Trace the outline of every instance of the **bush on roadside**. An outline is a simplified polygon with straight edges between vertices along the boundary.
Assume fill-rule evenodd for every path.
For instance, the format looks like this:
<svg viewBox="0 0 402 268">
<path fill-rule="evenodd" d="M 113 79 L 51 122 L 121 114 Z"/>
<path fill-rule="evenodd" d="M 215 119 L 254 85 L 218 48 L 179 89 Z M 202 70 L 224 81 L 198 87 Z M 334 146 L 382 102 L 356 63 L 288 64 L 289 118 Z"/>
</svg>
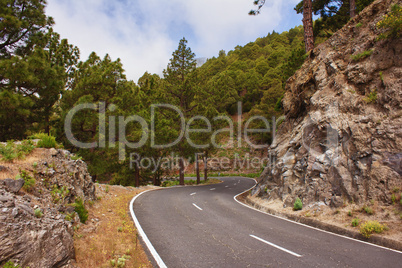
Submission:
<svg viewBox="0 0 402 268">
<path fill-rule="evenodd" d="M 301 210 L 303 206 L 302 202 L 300 198 L 296 198 L 296 201 L 295 199 L 293 210 L 298 211 L 296 210 Z"/>
<path fill-rule="evenodd" d="M 360 226 L 360 232 L 364 237 L 369 238 L 370 238 L 373 233 L 381 233 L 388 228 L 385 225 L 381 224 L 377 221 L 367 221 Z"/>
<path fill-rule="evenodd" d="M 360 219 L 356 218 L 354 219 L 353 219 L 351 224 L 352 224 L 353 227 L 357 227 L 359 224 L 359 220 Z"/>
</svg>

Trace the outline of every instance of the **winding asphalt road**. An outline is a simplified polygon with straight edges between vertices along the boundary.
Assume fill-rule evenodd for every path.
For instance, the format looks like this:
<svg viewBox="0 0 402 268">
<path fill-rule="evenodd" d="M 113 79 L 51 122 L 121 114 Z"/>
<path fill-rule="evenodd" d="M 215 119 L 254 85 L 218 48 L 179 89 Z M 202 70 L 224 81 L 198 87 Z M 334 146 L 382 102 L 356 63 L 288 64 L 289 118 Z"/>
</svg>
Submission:
<svg viewBox="0 0 402 268">
<path fill-rule="evenodd" d="M 219 184 L 203 186 L 183 187 L 176 187 L 160 190 L 146 192 L 137 197 L 132 203 L 137 227 L 145 233 L 143 240 L 152 245 L 150 251 L 154 253 L 152 259 L 155 266 L 167 267 L 261 267 L 402 267 L 402 252 L 395 251 L 321 231 L 265 214 L 242 205 L 234 199 L 236 195 L 250 188 L 255 184 L 254 180 L 238 177 L 221 178 L 224 182 Z"/>
</svg>

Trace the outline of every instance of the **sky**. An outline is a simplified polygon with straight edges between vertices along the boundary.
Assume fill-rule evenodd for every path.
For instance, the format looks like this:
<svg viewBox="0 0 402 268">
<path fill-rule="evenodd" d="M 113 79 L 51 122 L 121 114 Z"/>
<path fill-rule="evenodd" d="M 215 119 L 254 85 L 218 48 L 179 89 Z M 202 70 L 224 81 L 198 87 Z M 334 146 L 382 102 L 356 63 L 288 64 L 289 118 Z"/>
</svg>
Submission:
<svg viewBox="0 0 402 268">
<path fill-rule="evenodd" d="M 120 57 L 128 79 L 136 82 L 145 72 L 162 74 L 179 42 L 184 36 L 188 41 L 188 45 L 198 58 L 218 56 L 219 51 L 223 49 L 227 52 L 234 49 L 238 45 L 243 46 L 273 31 L 282 32 L 302 24 L 302 16 L 294 11 L 294 7 L 301 0 L 268 0 L 258 16 L 249 16 L 248 12 L 255 7 L 252 0 L 48 0 L 46 14 L 54 18 L 55 22 L 54 28 L 61 36 L 80 49 L 82 62 L 86 60 L 91 52 L 95 52 L 102 58 L 108 53 L 114 61 Z"/>
</svg>

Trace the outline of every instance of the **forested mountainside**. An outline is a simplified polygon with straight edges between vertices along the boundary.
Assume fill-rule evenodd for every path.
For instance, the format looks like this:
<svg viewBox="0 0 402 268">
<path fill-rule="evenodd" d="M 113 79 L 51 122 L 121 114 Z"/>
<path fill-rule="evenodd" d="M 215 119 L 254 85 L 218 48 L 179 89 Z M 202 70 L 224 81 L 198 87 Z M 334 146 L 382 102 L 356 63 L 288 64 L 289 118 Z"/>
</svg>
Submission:
<svg viewBox="0 0 402 268">
<path fill-rule="evenodd" d="M 214 154 L 217 148 L 194 148 L 188 140 L 183 140 L 168 149 L 155 148 L 151 143 L 166 144 L 175 140 L 181 132 L 180 117 L 172 111 L 151 115 L 151 104 L 163 103 L 173 105 L 182 111 L 186 125 L 192 117 L 202 115 L 210 121 L 219 116 L 233 115 L 238 112 L 238 101 L 242 103 L 241 112 L 246 113 L 243 120 L 255 115 L 270 119 L 283 113 L 281 100 L 284 93 L 285 82 L 301 65 L 306 57 L 303 37 L 304 31 L 301 26 L 282 33 L 273 32 L 244 46 L 239 46 L 228 52 L 220 51 L 219 56 L 208 60 L 200 67 L 196 69 L 195 55 L 188 46 L 185 38 L 181 39 L 162 75 L 146 73 L 136 82 L 127 79 L 120 59 L 113 61 L 109 55 L 101 56 L 92 53 L 87 60 L 81 59 L 79 48 L 70 43 L 53 30 L 54 20 L 45 14 L 46 1 L 41 0 L 23 4 L 13 1 L 6 1 L 6 9 L 1 9 L 5 30 L 1 32 L 0 53 L 0 141 L 21 140 L 42 132 L 55 136 L 64 147 L 81 156 L 87 164 L 93 179 L 126 185 L 138 185 L 152 181 L 158 185 L 162 178 L 170 175 L 172 168 L 164 169 L 152 164 L 150 169 L 137 169 L 130 164 L 130 156 L 135 154 L 144 159 L 155 159 L 180 157 L 177 164 L 183 172 L 183 162 L 180 158 L 192 158 L 187 162 L 193 162 L 195 153 Z M 316 14 L 320 14 L 321 18 L 315 21 L 314 30 L 316 45 L 324 41 L 349 20 L 348 1 L 315 1 L 312 10 Z M 191 139 L 197 144 L 205 144 L 212 139 L 225 140 L 225 133 L 214 136 L 212 132 L 207 135 L 191 134 Z M 211 125 L 212 131 L 231 126 L 231 122 L 222 118 Z M 370 0 L 358 0 L 356 4 L 356 13 L 369 4 Z M 138 142 L 147 137 L 145 144 L 139 148 L 126 148 L 128 144 Z M 270 143 L 272 138 L 268 133 L 257 139 L 261 142 Z M 191 121 L 194 127 L 206 127 L 205 121 Z M 132 115 L 140 116 L 144 121 L 131 123 Z M 91 105 L 74 113 L 74 109 L 90 102 Z M 261 122 L 254 121 L 252 126 L 258 128 Z M 299 4 L 297 12 L 303 12 Z M 157 131 L 151 133 L 151 125 Z M 67 122 L 72 129 L 66 130 Z M 185 60 L 179 64 L 180 56 Z"/>
</svg>

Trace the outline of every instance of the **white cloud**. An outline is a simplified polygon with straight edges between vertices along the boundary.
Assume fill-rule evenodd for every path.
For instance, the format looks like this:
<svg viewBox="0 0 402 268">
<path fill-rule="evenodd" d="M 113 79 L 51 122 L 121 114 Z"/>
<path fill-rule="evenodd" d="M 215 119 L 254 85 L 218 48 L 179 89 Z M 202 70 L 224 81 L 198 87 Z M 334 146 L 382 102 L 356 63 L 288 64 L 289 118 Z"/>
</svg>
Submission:
<svg viewBox="0 0 402 268">
<path fill-rule="evenodd" d="M 107 53 L 114 59 L 118 58 L 122 60 L 128 78 L 136 81 L 145 71 L 161 74 L 167 64 L 172 53 L 177 47 L 179 39 L 184 36 L 189 40 L 189 45 L 196 54 L 201 57 L 209 57 L 216 56 L 220 49 L 231 50 L 237 45 L 243 45 L 265 35 L 285 23 L 286 16 L 299 0 L 290 0 L 283 4 L 281 0 L 275 0 L 267 1 L 267 5 L 263 10 L 261 15 L 255 17 L 246 15 L 253 6 L 251 0 L 117 0 L 113 1 L 107 0 L 49 0 L 47 10 L 47 14 L 53 17 L 56 23 L 55 30 L 61 34 L 62 38 L 67 38 L 69 42 L 79 47 L 81 54 L 81 60 L 85 60 L 93 50 L 102 57 Z"/>
</svg>

